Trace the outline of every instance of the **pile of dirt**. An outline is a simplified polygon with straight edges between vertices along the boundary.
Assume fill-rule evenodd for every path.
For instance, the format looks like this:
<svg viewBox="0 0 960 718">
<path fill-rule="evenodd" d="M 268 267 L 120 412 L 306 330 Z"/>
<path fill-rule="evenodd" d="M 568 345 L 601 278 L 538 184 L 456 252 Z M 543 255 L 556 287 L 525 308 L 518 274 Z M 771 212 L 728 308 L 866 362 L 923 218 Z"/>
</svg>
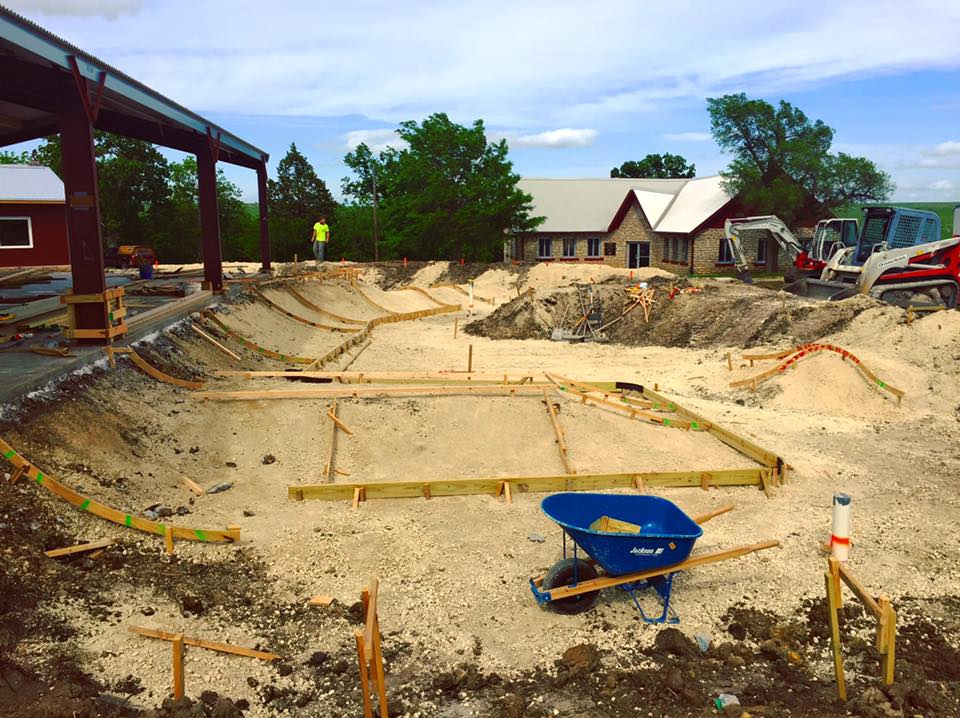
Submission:
<svg viewBox="0 0 960 718">
<path fill-rule="evenodd" d="M 685 279 L 652 277 L 645 284 L 655 289 L 654 303 L 647 322 L 641 307 L 635 307 L 602 333 L 605 340 L 630 345 L 653 345 L 675 347 L 755 346 L 771 342 L 804 343 L 841 330 L 863 311 L 878 306 L 874 300 L 858 296 L 841 302 L 815 302 L 791 295 L 736 283 L 705 281 L 695 286 Z M 528 293 L 507 303 L 488 316 L 464 327 L 467 333 L 498 339 L 549 338 L 554 328 L 571 329 L 583 315 L 576 287 L 565 287 L 551 291 Z M 624 286 L 635 284 L 619 276 L 610 276 L 602 283 L 592 285 L 602 301 L 604 323 L 615 320 L 634 303 Z M 670 299 L 671 289 L 695 291 L 689 293 L 677 293 Z"/>
</svg>

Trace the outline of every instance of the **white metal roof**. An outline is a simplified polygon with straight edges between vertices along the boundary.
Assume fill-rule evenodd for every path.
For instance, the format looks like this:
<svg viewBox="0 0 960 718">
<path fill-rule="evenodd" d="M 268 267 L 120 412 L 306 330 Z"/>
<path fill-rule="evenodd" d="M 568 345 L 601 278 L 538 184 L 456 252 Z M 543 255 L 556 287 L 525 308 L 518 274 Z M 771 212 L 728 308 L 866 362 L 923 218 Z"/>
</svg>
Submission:
<svg viewBox="0 0 960 718">
<path fill-rule="evenodd" d="M 0 165 L 0 202 L 65 202 L 65 192 L 63 182 L 49 167 L 29 165 L 11 164 L 9 165 Z"/>
<path fill-rule="evenodd" d="M 667 212 L 653 229 L 658 232 L 690 233 L 729 202 L 733 198 L 721 186 L 722 178 L 718 176 L 688 180 L 678 194 Z"/>
<path fill-rule="evenodd" d="M 633 193 L 654 231 L 690 233 L 733 198 L 722 189 L 720 176 L 692 179 L 644 179 L 622 178 L 562 179 L 522 178 L 517 186 L 533 197 L 533 215 L 547 218 L 535 231 L 542 232 L 606 232 L 617 211 L 629 193 Z"/>
<path fill-rule="evenodd" d="M 603 178 L 584 179 L 522 178 L 518 184 L 519 188 L 533 197 L 533 207 L 532 216 L 542 216 L 547 219 L 535 231 L 542 232 L 606 232 L 611 220 L 628 192 L 635 189 L 651 193 L 662 193 L 671 198 L 687 180 L 659 179 Z"/>
</svg>

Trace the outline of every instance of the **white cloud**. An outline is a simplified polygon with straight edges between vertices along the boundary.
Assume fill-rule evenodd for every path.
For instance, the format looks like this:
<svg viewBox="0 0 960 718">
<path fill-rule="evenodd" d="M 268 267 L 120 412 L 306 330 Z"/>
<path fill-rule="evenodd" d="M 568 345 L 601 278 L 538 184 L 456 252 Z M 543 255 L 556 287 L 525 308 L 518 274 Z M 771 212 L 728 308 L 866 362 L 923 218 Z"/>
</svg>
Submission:
<svg viewBox="0 0 960 718">
<path fill-rule="evenodd" d="M 947 179 L 940 179 L 929 184 L 928 189 L 939 191 L 943 191 L 952 190 L 955 186 L 954 182 Z"/>
<path fill-rule="evenodd" d="M 27 12 L 53 16 L 102 16 L 112 20 L 122 15 L 139 13 L 143 6 L 142 0 L 3 0 L 8 7 L 17 12 Z"/>
<path fill-rule="evenodd" d="M 367 145 L 374 154 L 378 153 L 391 147 L 401 149 L 407 146 L 405 141 L 401 139 L 395 130 L 389 129 L 372 129 L 370 130 L 357 130 L 348 132 L 344 137 L 343 150 L 353 151 L 362 143 Z"/>
<path fill-rule="evenodd" d="M 709 141 L 712 137 L 711 133 L 701 132 L 681 132 L 679 133 L 666 133 L 662 135 L 663 138 L 671 141 L 686 142 L 704 142 Z"/>
<path fill-rule="evenodd" d="M 518 135 L 506 134 L 502 135 L 511 147 L 537 147 L 554 149 L 558 148 L 587 147 L 593 145 L 598 135 L 597 130 L 586 128 L 575 129 L 571 128 L 562 128 L 554 130 L 550 130 L 532 134 L 522 134 Z"/>
<path fill-rule="evenodd" d="M 936 145 L 929 153 L 929 154 L 941 156 L 948 155 L 960 155 L 960 141 L 948 141 Z"/>
</svg>

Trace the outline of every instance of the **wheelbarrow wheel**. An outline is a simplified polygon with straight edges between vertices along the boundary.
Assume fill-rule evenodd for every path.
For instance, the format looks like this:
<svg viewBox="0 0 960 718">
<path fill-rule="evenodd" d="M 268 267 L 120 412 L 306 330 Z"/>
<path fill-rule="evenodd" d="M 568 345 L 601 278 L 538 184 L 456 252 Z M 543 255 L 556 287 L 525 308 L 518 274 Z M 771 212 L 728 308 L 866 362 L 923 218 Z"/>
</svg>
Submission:
<svg viewBox="0 0 960 718">
<path fill-rule="evenodd" d="M 594 567 L 589 563 L 581 559 L 566 558 L 558 562 L 548 571 L 543 580 L 542 585 L 543 590 L 569 586 L 574 583 L 576 570 L 576 579 L 578 583 L 597 578 L 598 574 Z M 550 604 L 557 612 L 569 615 L 573 615 L 587 611 L 595 604 L 600 592 L 596 590 L 551 601 Z"/>
</svg>

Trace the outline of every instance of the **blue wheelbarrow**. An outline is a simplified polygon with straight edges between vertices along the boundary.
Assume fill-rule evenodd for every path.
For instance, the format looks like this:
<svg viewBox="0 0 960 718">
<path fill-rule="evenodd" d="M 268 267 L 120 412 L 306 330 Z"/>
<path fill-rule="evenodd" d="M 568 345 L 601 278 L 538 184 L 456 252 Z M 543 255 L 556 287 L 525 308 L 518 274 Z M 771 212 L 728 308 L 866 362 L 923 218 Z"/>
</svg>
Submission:
<svg viewBox="0 0 960 718">
<path fill-rule="evenodd" d="M 731 505 L 691 518 L 673 503 L 663 498 L 649 495 L 626 495 L 572 492 L 550 495 L 541 502 L 542 511 L 563 529 L 563 557 L 544 576 L 530 578 L 531 591 L 540 605 L 549 605 L 559 613 L 575 614 L 590 610 L 604 588 L 619 587 L 628 592 L 644 620 L 649 623 L 677 623 L 679 619 L 670 605 L 673 578 L 678 572 L 701 565 L 734 558 L 780 545 L 774 540 L 689 557 L 696 541 L 703 533 L 701 524 L 733 509 Z M 636 595 L 638 591 L 653 588 L 663 604 L 660 615 L 650 617 L 644 612 Z M 572 555 L 568 556 L 567 536 L 573 543 Z"/>
</svg>

